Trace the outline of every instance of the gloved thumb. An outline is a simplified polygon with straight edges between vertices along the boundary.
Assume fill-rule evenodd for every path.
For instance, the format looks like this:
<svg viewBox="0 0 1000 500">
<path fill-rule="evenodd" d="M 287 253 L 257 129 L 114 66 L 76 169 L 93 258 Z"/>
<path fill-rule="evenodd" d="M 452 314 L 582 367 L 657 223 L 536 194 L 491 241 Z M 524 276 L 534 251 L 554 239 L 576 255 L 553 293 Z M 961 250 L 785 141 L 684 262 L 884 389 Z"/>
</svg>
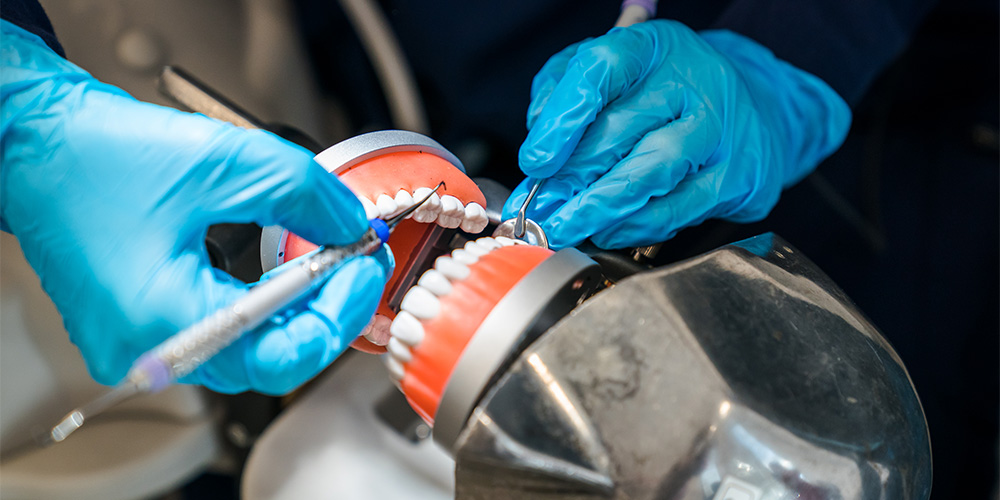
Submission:
<svg viewBox="0 0 1000 500">
<path fill-rule="evenodd" d="M 357 241 L 369 227 L 361 204 L 351 190 L 313 160 L 311 152 L 264 131 L 241 129 L 220 123 L 219 143 L 211 147 L 209 161 L 203 162 L 203 167 L 212 170 L 201 178 L 214 180 L 205 190 L 208 197 L 205 208 L 205 223 L 210 224 L 229 222 L 253 222 L 263 225 L 279 225 L 315 243 L 343 245 Z"/>
</svg>

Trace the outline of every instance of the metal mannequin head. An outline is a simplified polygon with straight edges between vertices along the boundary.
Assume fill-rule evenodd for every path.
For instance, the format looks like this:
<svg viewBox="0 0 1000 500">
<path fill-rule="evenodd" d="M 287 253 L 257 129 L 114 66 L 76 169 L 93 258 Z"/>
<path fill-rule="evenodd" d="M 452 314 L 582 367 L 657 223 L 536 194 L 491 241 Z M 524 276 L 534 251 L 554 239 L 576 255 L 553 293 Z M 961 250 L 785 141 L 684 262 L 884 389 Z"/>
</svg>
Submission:
<svg viewBox="0 0 1000 500">
<path fill-rule="evenodd" d="M 636 275 L 591 298 L 526 348 L 483 394 L 451 447 L 456 458 L 457 498 L 530 498 L 815 499 L 926 498 L 930 490 L 931 465 L 928 434 L 923 412 L 905 369 L 890 345 L 827 277 L 777 236 L 763 235 L 657 271 Z"/>
</svg>

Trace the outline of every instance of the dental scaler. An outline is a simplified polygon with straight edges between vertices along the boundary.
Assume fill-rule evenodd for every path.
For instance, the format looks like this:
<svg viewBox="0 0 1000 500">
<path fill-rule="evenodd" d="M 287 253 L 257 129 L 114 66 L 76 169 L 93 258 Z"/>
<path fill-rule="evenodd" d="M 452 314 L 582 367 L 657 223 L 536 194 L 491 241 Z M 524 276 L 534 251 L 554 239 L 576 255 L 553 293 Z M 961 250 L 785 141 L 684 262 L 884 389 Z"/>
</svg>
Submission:
<svg viewBox="0 0 1000 500">
<path fill-rule="evenodd" d="M 68 414 L 44 436 L 39 439 L 45 445 L 60 442 L 83 425 L 87 419 L 136 394 L 161 391 L 178 379 L 192 372 L 225 348 L 300 298 L 322 285 L 346 261 L 357 256 L 373 254 L 386 242 L 396 225 L 416 210 L 443 186 L 442 181 L 421 200 L 388 220 L 372 219 L 368 230 L 359 241 L 349 245 L 336 247 L 326 246 L 312 254 L 304 257 L 296 264 L 254 287 L 243 297 L 174 335 L 141 356 L 134 363 L 123 382 L 109 392 Z"/>
</svg>

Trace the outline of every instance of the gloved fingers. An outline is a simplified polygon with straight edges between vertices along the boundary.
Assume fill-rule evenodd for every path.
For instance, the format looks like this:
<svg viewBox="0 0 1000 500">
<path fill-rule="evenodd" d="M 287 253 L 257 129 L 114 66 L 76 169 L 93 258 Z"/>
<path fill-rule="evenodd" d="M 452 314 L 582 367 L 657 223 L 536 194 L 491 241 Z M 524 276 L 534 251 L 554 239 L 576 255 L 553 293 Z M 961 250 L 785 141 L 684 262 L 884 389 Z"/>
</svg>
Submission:
<svg viewBox="0 0 1000 500">
<path fill-rule="evenodd" d="M 652 199 L 641 208 L 622 220 L 596 233 L 591 239 L 600 248 L 613 249 L 649 245 L 668 240 L 676 235 L 679 230 L 698 224 L 728 209 L 736 201 L 728 197 L 729 193 L 719 188 L 726 174 L 725 166 L 708 167 L 685 178 L 669 193 L 664 196 Z"/>
<path fill-rule="evenodd" d="M 136 101 L 114 87 L 94 81 L 85 83 L 89 90 L 67 98 L 79 110 L 61 128 L 73 141 L 75 155 L 84 158 L 101 158 L 110 169 L 91 168 L 90 177 L 96 186 L 138 184 L 144 191 L 133 207 L 136 213 L 168 214 L 175 223 L 197 233 L 215 222 L 256 222 L 262 225 L 279 224 L 314 242 L 345 244 L 357 240 L 368 227 L 363 208 L 351 191 L 313 161 L 311 153 L 264 131 L 242 129 L 201 115 L 191 114 Z M 108 147 L 110 137 L 119 142 L 115 147 Z M 135 166 L 131 169 L 121 169 L 123 165 Z"/>
<path fill-rule="evenodd" d="M 571 198 L 592 184 L 631 152 L 643 137 L 667 126 L 682 113 L 703 117 L 706 113 L 704 102 L 685 88 L 681 87 L 670 93 L 655 93 L 637 92 L 617 100 L 601 111 L 587 129 L 576 148 L 561 169 L 546 180 L 537 194 L 528 214 L 533 220 L 542 220 L 549 216 Z M 503 209 L 504 219 L 515 216 L 535 181 L 529 177 L 517 187 L 508 199 Z M 710 130 L 705 130 L 700 133 L 707 143 L 719 143 L 719 123 L 713 123 Z"/>
<path fill-rule="evenodd" d="M 217 145 L 214 149 L 215 155 L 203 163 L 205 179 L 212 179 L 207 209 L 208 223 L 231 222 L 255 222 L 261 225 L 277 224 L 317 244 L 349 244 L 360 238 L 369 226 L 363 208 L 356 196 L 333 175 L 327 172 L 313 160 L 310 153 L 267 132 L 237 129 L 227 131 L 229 145 Z"/>
<path fill-rule="evenodd" d="M 541 223 L 551 243 L 558 248 L 576 245 L 587 237 L 613 225 L 639 210 L 652 199 L 669 193 L 687 176 L 696 172 L 709 161 L 720 140 L 721 128 L 717 122 L 708 118 L 703 109 L 695 108 L 687 115 L 645 135 L 626 157 L 612 167 L 610 171 L 568 200 Z"/>
<path fill-rule="evenodd" d="M 579 187 L 564 179 L 553 177 L 545 180 L 528 210 L 526 216 L 537 221 L 543 220 L 570 198 L 578 191 Z M 515 217 L 531 189 L 536 179 L 527 178 L 516 187 L 506 202 L 502 210 L 502 216 L 504 220 Z"/>
<path fill-rule="evenodd" d="M 383 244 L 377 251 L 370 256 L 375 261 L 382 266 L 383 270 L 384 276 L 389 277 L 393 275 L 395 268 L 395 263 L 394 256 L 391 249 L 387 244 Z M 260 279 L 255 285 L 262 283 L 287 270 L 292 266 L 301 265 L 302 260 L 312 256 L 322 249 L 317 249 L 286 263 L 263 274 Z M 301 312 L 305 311 L 311 301 L 315 299 L 316 294 L 313 293 L 287 308 L 283 316 L 290 317 Z M 386 317 L 381 317 L 383 320 L 388 321 Z M 194 379 L 193 383 L 200 383 Z"/>
<path fill-rule="evenodd" d="M 249 389 L 268 394 L 284 394 L 309 380 L 325 368 L 342 353 L 367 324 L 374 314 L 385 283 L 384 267 L 374 258 L 360 257 L 345 263 L 315 295 L 294 311 L 290 317 L 280 316 L 270 323 L 248 334 L 237 343 L 226 349 L 198 370 L 198 381 L 212 390 L 230 393 Z"/>
<path fill-rule="evenodd" d="M 362 257 L 353 260 L 343 266 L 308 306 L 307 310 L 291 318 L 284 327 L 266 333 L 260 337 L 246 358 L 250 385 L 253 389 L 269 394 L 283 394 L 306 382 L 321 371 L 346 349 L 368 323 L 374 314 L 385 283 L 385 275 L 382 265 L 372 258 Z"/>
<path fill-rule="evenodd" d="M 395 262 L 394 255 L 391 249 L 387 244 L 383 244 L 378 250 L 371 255 L 372 258 L 382 266 L 386 282 L 393 276 L 395 269 Z"/>
<path fill-rule="evenodd" d="M 611 103 L 601 111 L 588 127 L 577 146 L 561 169 L 545 180 L 528 214 L 534 220 L 540 220 L 549 216 L 564 203 L 595 182 L 632 151 L 643 137 L 668 125 L 683 113 L 701 116 L 705 115 L 705 103 L 680 83 L 672 92 L 635 92 Z M 515 189 L 504 208 L 504 218 L 513 217 L 536 179 L 529 178 Z M 713 136 L 718 143 L 719 126 L 716 122 L 710 134 L 705 131 L 704 136 Z"/>
<path fill-rule="evenodd" d="M 123 378 L 132 363 L 142 354 L 155 347 L 166 339 L 201 320 L 219 308 L 232 303 L 247 292 L 248 286 L 224 272 L 212 267 L 203 251 L 189 250 L 160 260 L 153 254 L 146 255 L 150 260 L 126 259 L 119 262 L 118 273 L 136 278 L 125 283 L 128 287 L 116 286 L 105 289 L 115 309 L 92 307 L 100 310 L 101 315 L 85 319 L 83 327 L 69 329 L 91 340 L 80 346 L 96 380 L 103 383 L 115 383 Z M 119 338 L 109 336 L 109 329 L 118 330 Z M 121 347 L 116 353 L 114 338 L 120 342 Z M 95 353 L 85 352 L 88 346 L 100 351 Z M 106 339 L 96 343 L 92 339 Z"/>
<path fill-rule="evenodd" d="M 769 131 L 781 139 L 781 144 L 792 161 L 783 162 L 783 186 L 787 187 L 799 181 L 811 172 L 816 165 L 839 148 L 844 141 L 850 128 L 852 117 L 850 106 L 836 91 L 820 78 L 778 58 L 771 50 L 739 34 L 726 30 L 706 30 L 698 33 L 700 38 L 736 66 L 756 102 L 767 103 L 758 107 L 768 124 Z"/>
<path fill-rule="evenodd" d="M 294 266 L 300 265 L 304 260 L 313 256 L 322 250 L 322 248 L 317 248 L 309 252 L 270 270 L 262 274 L 258 281 L 250 286 L 254 286 L 269 280 Z M 385 276 L 391 277 L 395 269 L 395 264 L 394 255 L 391 249 L 387 244 L 384 244 L 372 254 L 369 256 L 382 266 Z"/>
<path fill-rule="evenodd" d="M 543 192 L 548 191 L 550 182 L 558 178 L 572 189 L 565 190 L 566 195 L 560 198 L 553 196 L 550 205 L 548 198 L 537 205 L 540 212 L 548 215 L 557 207 L 593 184 L 632 152 L 643 138 L 669 126 L 681 116 L 692 115 L 703 121 L 706 114 L 704 101 L 682 84 L 677 84 L 668 92 L 657 91 L 649 92 L 638 90 L 611 103 L 601 111 L 587 128 L 577 147 L 562 168 L 543 185 Z M 701 135 L 716 145 L 719 141 L 719 124 L 715 123 L 711 130 L 702 131 Z"/>
<path fill-rule="evenodd" d="M 659 62 L 655 57 L 660 54 L 654 34 L 650 29 L 638 25 L 627 29 L 616 29 L 603 36 L 580 45 L 577 52 L 568 63 L 566 71 L 538 116 L 519 152 L 519 166 L 530 177 L 549 177 L 561 168 L 576 148 L 587 127 L 604 107 L 635 87 L 644 75 Z"/>
<path fill-rule="evenodd" d="M 588 39 L 570 45 L 549 58 L 533 79 L 530 94 L 531 101 L 527 113 L 527 130 L 532 129 L 538 117 L 556 86 L 563 76 L 570 60 L 576 53 L 580 44 L 590 40 Z"/>
</svg>

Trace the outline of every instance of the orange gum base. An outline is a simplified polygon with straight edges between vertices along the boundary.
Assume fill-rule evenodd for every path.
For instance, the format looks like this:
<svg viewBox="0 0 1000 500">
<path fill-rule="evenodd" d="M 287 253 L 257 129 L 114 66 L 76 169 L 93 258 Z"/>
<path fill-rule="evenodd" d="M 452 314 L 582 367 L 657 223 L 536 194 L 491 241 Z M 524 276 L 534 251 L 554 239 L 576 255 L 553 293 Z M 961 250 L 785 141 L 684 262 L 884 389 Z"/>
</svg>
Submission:
<svg viewBox="0 0 1000 500">
<path fill-rule="evenodd" d="M 446 184 L 437 191 L 438 196 L 451 195 L 462 201 L 463 205 L 474 202 L 486 207 L 485 197 L 474 182 L 451 163 L 433 154 L 418 152 L 398 152 L 378 156 L 344 169 L 335 170 L 339 179 L 355 193 L 375 202 L 381 193 L 394 197 L 401 188 L 411 193 L 418 187 L 435 188 L 442 180 Z M 387 282 L 385 291 L 394 291 L 397 283 L 405 273 L 423 273 L 415 258 L 416 252 L 410 252 L 424 241 L 425 235 L 436 223 L 422 224 L 409 219 L 400 223 L 390 237 L 388 243 L 393 252 L 396 263 L 394 272 Z M 289 232 L 283 252 L 285 262 L 310 252 L 318 246 Z M 360 336 L 350 345 L 365 352 L 379 354 L 386 352 L 386 347 L 375 345 Z M 388 294 L 384 293 L 376 313 L 392 319 L 397 314 L 388 307 Z"/>
<path fill-rule="evenodd" d="M 397 152 L 378 156 L 344 169 L 339 169 L 335 171 L 341 181 L 356 194 L 365 196 L 375 203 L 379 194 L 387 194 L 393 198 L 400 189 L 410 192 L 420 187 L 434 188 L 441 182 L 446 183 L 437 192 L 438 196 L 452 195 L 466 204 L 474 202 L 486 207 L 485 197 L 474 182 L 456 167 L 446 160 L 433 154 L 417 152 Z"/>
<path fill-rule="evenodd" d="M 514 285 L 545 259 L 554 253 L 550 250 L 532 246 L 512 246 L 497 249 L 480 258 L 478 262 L 470 267 L 470 275 L 462 281 L 453 282 L 451 292 L 441 299 L 441 310 L 438 316 L 430 320 L 420 320 L 426 333 L 423 341 L 412 350 L 412 360 L 405 364 L 405 374 L 401 384 L 402 389 L 414 410 L 428 422 L 432 423 L 449 377 L 465 347 L 486 317 Z"/>
</svg>

